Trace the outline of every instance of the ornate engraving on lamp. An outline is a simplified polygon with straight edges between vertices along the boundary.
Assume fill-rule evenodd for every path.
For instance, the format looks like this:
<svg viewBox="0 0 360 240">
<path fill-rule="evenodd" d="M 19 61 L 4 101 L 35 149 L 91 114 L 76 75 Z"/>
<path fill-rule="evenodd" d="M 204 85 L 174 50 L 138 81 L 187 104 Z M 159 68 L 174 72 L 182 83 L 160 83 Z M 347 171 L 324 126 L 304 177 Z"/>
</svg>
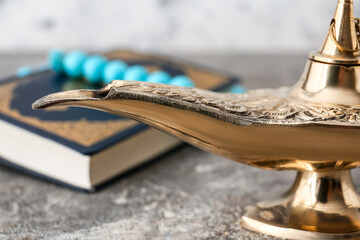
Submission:
<svg viewBox="0 0 360 240">
<path fill-rule="evenodd" d="M 41 99 L 33 104 L 34 109 L 61 105 L 87 107 L 113 113 L 140 121 L 177 137 L 197 147 L 244 164 L 272 170 L 297 170 L 298 174 L 294 184 L 287 192 L 276 200 L 258 203 L 242 217 L 242 226 L 251 230 L 275 236 L 293 239 L 360 239 L 360 198 L 354 188 L 350 174 L 350 169 L 360 166 L 360 66 L 359 19 L 353 17 L 353 0 L 339 0 L 335 15 L 330 24 L 329 33 L 320 51 L 311 53 L 303 75 L 295 86 L 276 89 L 261 89 L 238 95 L 223 93 L 216 93 L 198 89 L 131 81 L 114 81 L 101 90 L 78 90 L 52 94 Z"/>
</svg>

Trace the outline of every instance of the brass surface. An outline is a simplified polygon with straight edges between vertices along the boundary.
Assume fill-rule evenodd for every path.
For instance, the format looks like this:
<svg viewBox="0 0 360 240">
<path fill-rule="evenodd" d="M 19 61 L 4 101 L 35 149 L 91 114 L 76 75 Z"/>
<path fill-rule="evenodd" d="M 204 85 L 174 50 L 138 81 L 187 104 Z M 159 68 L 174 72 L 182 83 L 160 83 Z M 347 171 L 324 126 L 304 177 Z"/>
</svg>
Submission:
<svg viewBox="0 0 360 240">
<path fill-rule="evenodd" d="M 279 103 L 291 101 L 276 95 L 277 91 L 269 90 L 254 91 L 248 94 L 236 96 L 231 94 L 215 93 L 203 90 L 137 82 L 117 81 L 102 91 L 76 91 L 60 93 L 50 95 L 33 106 L 37 107 L 67 105 L 87 107 L 116 114 L 140 121 L 166 132 L 202 149 L 242 163 L 263 168 L 282 170 L 288 169 L 295 170 L 336 170 L 350 169 L 356 167 L 360 164 L 360 150 L 357 146 L 360 141 L 360 121 L 351 119 L 352 111 L 347 120 L 344 116 L 345 112 L 330 114 L 322 116 L 322 112 L 328 109 L 323 106 L 311 106 L 314 108 L 319 107 L 320 111 L 311 113 L 311 109 L 297 109 L 295 104 L 283 105 Z M 234 102 L 227 111 L 226 107 L 229 102 L 227 98 L 238 99 L 238 113 Z M 338 115 L 341 119 L 334 121 Z M 271 92 L 275 95 L 269 98 Z M 255 105 L 258 109 L 250 108 Z M 343 125 L 341 128 L 334 124 Z"/>
<path fill-rule="evenodd" d="M 299 82 L 295 85 L 291 91 L 290 96 L 295 99 L 301 102 L 309 102 L 309 104 L 313 102 L 320 103 L 330 103 L 348 106 L 352 108 L 360 109 L 360 66 L 354 65 L 356 66 L 339 65 L 324 63 L 308 60 L 308 62 L 302 77 Z"/>
<path fill-rule="evenodd" d="M 357 19 L 354 17 L 353 10 L 353 0 L 339 0 L 334 16 L 330 23 L 329 31 L 324 43 L 320 51 L 311 54 L 310 57 L 312 60 L 329 63 L 336 64 L 356 65 L 360 64 L 360 58 L 358 32 L 359 31 Z"/>
<path fill-rule="evenodd" d="M 33 104 L 33 108 L 43 108 L 55 106 L 75 106 L 92 108 L 120 115 L 145 123 L 177 137 L 197 147 L 244 164 L 272 170 L 297 170 L 299 174 L 292 188 L 278 200 L 256 205 L 242 218 L 242 225 L 247 229 L 289 239 L 360 239 L 360 200 L 352 184 L 349 170 L 360 166 L 360 81 L 359 22 L 353 15 L 353 0 L 339 0 L 335 15 L 331 22 L 328 35 L 321 50 L 310 55 L 307 66 L 299 82 L 292 87 L 284 87 L 277 89 L 264 89 L 256 90 L 240 95 L 212 92 L 199 89 L 132 81 L 114 81 L 101 90 L 83 90 L 63 92 L 46 96 Z"/>
<path fill-rule="evenodd" d="M 350 171 L 320 172 L 299 172 L 292 187 L 278 199 L 271 201 L 258 203 L 256 206 L 251 207 L 242 220 L 242 226 L 248 229 L 284 238 L 304 240 L 335 239 L 343 240 L 346 239 L 360 239 L 360 199 L 355 190 L 350 175 Z"/>
</svg>

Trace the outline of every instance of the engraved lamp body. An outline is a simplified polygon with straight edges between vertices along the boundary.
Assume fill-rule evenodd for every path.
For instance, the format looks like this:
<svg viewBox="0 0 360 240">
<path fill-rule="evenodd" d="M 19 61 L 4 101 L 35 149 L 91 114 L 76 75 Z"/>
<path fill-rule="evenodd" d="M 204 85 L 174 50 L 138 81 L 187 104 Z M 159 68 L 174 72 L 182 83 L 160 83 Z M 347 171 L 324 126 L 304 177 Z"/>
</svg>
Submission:
<svg viewBox="0 0 360 240">
<path fill-rule="evenodd" d="M 298 174 L 294 184 L 284 195 L 273 201 L 259 203 L 253 207 L 242 217 L 242 226 L 251 230 L 275 236 L 293 239 L 360 239 L 360 199 L 353 186 L 349 170 L 360 166 L 360 73 L 359 20 L 353 16 L 353 0 L 339 0 L 334 17 L 331 21 L 328 34 L 322 48 L 317 52 L 310 54 L 304 73 L 299 82 L 292 87 L 254 90 L 240 95 L 225 93 L 216 93 L 199 89 L 132 81 L 114 81 L 101 90 L 78 90 L 58 93 L 46 96 L 33 104 L 34 109 L 63 105 L 93 108 L 127 117 L 147 124 L 179 138 L 202 149 L 241 163 L 272 170 L 297 170 Z"/>
</svg>

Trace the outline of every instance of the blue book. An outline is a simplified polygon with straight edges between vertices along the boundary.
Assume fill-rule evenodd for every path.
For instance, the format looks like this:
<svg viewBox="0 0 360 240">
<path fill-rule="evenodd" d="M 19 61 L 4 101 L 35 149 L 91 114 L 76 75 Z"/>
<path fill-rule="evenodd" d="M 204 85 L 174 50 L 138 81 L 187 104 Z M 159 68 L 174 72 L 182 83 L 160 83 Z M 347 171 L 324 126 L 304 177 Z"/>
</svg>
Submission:
<svg viewBox="0 0 360 240">
<path fill-rule="evenodd" d="M 21 78 L 11 77 L 0 82 L 0 133 L 0 158 L 3 163 L 55 182 L 78 189 L 93 191 L 96 187 L 117 176 L 178 146 L 181 141 L 160 131 L 129 119 L 89 109 L 77 108 L 58 108 L 54 110 L 38 111 L 31 110 L 31 104 L 36 100 L 50 93 L 73 89 L 88 88 L 98 88 L 102 86 L 92 86 L 83 79 L 71 79 L 65 75 L 57 74 L 51 70 L 46 70 Z M 237 78 L 224 73 L 206 69 L 189 63 L 165 57 L 138 53 L 127 51 L 114 51 L 105 55 L 109 59 L 121 59 L 130 65 L 139 64 L 144 65 L 149 71 L 162 70 L 168 72 L 171 76 L 182 75 L 188 75 L 194 82 L 196 87 L 213 90 L 224 90 L 237 82 Z"/>
</svg>

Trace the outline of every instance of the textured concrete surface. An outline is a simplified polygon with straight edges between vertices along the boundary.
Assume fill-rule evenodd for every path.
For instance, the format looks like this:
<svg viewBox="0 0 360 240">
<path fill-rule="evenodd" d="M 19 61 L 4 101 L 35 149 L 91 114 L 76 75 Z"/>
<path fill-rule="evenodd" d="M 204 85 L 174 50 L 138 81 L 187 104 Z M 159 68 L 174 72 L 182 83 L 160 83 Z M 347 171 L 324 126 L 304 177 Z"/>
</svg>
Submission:
<svg viewBox="0 0 360 240">
<path fill-rule="evenodd" d="M 128 47 L 146 50 L 188 52 L 199 51 L 203 52 L 214 51 L 231 53 L 235 51 L 246 52 L 308 51 L 318 46 L 324 39 L 337 2 L 333 0 L 305 0 L 299 1 L 277 0 L 228 0 L 224 1 L 212 0 L 138 0 L 134 1 L 122 0 L 63 0 L 59 1 L 37 0 L 0 0 L 0 51 L 23 51 L 46 50 L 51 47 L 101 49 L 106 49 L 116 47 Z"/>
<path fill-rule="evenodd" d="M 0 165 L 0 239 L 52 239 L 56 240 L 75 239 L 196 239 L 236 239 L 247 240 L 276 239 L 244 230 L 240 226 L 240 219 L 248 206 L 260 201 L 269 199 L 282 193 L 291 185 L 294 178 L 294 172 L 279 172 L 257 169 L 239 164 L 202 151 L 187 145 L 147 164 L 117 179 L 100 191 L 93 194 L 85 194 L 66 189 Z M 194 61 L 239 73 L 244 77 L 244 85 L 250 88 L 278 86 L 295 82 L 300 75 L 306 58 L 306 54 L 299 56 L 269 56 L 265 57 L 253 56 L 182 56 Z M 19 64 L 41 62 L 44 56 L 0 56 L 0 71 L 3 76 L 13 71 Z M 360 171 L 353 171 L 356 186 L 359 190 Z"/>
</svg>

